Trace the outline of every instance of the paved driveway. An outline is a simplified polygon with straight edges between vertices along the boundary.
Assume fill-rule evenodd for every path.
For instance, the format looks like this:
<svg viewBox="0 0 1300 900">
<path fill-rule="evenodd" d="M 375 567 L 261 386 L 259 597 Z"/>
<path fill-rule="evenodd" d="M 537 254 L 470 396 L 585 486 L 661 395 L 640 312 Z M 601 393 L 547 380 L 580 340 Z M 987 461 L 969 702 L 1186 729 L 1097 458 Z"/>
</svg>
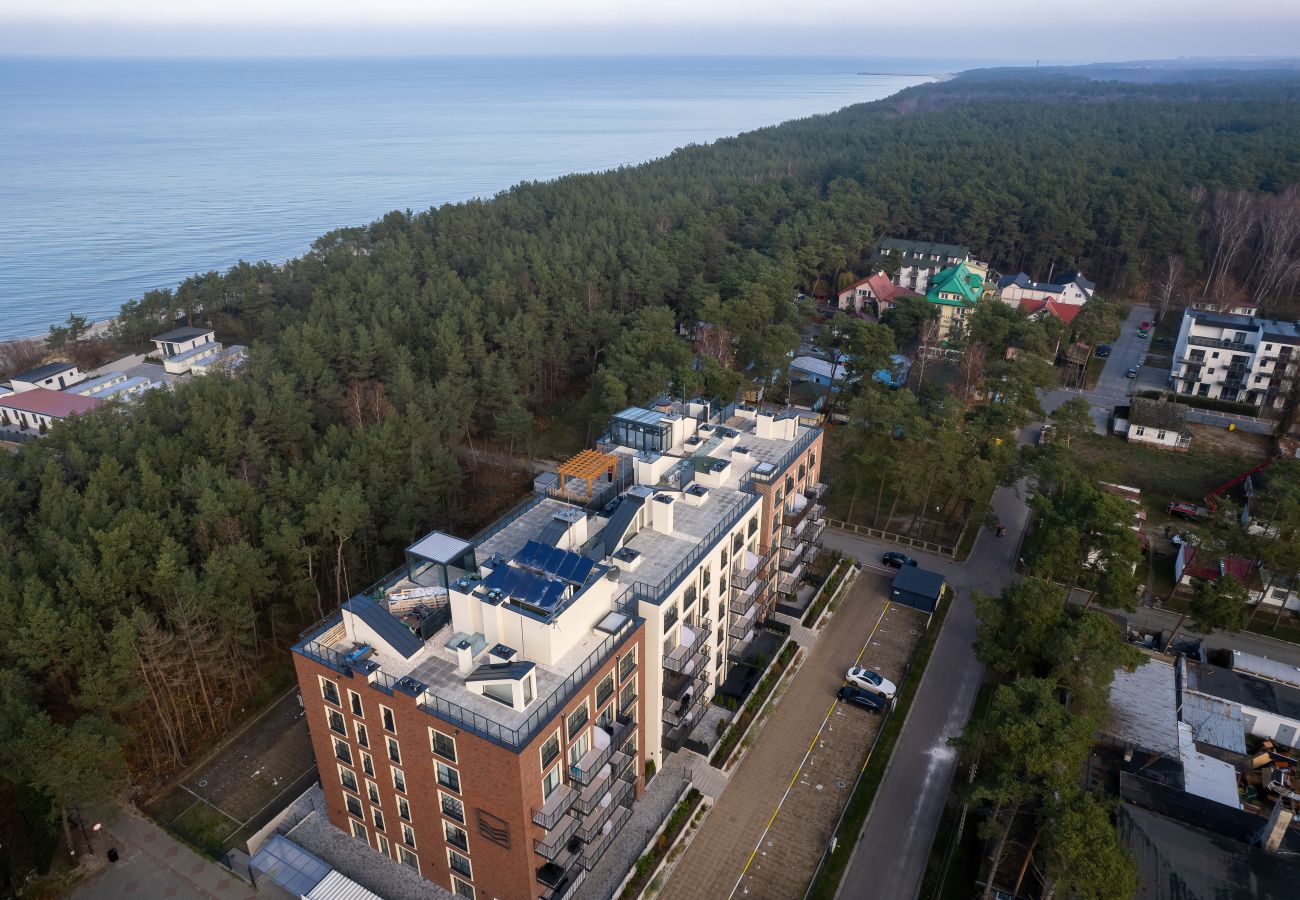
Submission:
<svg viewBox="0 0 1300 900">
<path fill-rule="evenodd" d="M 838 896 L 855 900 L 907 900 L 917 893 L 958 760 L 948 741 L 960 733 L 969 717 L 982 676 L 982 667 L 972 652 L 977 622 L 970 591 L 998 593 L 1011 582 L 1013 564 L 1028 517 L 1023 495 L 1028 486 L 1023 481 L 1016 487 L 1000 488 L 993 497 L 993 513 L 1007 528 L 1006 536 L 998 539 L 990 529 L 982 530 L 965 565 L 916 553 L 920 566 L 942 572 L 958 594 L 946 620 L 858 842 Z M 823 536 L 824 544 L 873 563 L 888 545 L 828 529 Z"/>
<path fill-rule="evenodd" d="M 731 896 L 750 857 L 773 816 L 834 703 L 834 692 L 842 685 L 845 667 L 857 657 L 887 602 L 882 579 L 865 572 L 856 581 L 815 644 L 738 768 L 730 776 L 729 784 L 670 877 L 659 897 L 663 900 L 715 900 Z"/>
</svg>

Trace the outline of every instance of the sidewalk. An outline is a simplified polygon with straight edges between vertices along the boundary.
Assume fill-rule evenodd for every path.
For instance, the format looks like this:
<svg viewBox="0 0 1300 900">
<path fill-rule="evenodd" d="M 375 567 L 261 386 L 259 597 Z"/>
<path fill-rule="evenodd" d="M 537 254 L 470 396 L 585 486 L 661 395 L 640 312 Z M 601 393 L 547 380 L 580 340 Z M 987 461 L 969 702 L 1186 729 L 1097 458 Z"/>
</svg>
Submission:
<svg viewBox="0 0 1300 900">
<path fill-rule="evenodd" d="M 71 897 L 86 900 L 153 900 L 157 898 L 202 898 L 206 900 L 255 900 L 259 894 L 252 887 L 216 864 L 200 856 L 171 837 L 163 830 L 135 812 L 122 809 L 104 827 L 94 839 L 94 852 L 102 856 L 110 848 L 116 848 L 120 856 L 118 862 L 109 864 L 103 872 L 88 879 L 71 892 Z"/>
</svg>

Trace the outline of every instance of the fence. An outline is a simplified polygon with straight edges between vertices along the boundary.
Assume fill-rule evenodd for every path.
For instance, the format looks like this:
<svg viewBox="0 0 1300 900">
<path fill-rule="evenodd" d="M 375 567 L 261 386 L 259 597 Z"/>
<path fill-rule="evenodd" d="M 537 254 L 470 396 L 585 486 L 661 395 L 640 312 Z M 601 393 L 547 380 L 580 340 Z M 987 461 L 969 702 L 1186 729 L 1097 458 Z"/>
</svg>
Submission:
<svg viewBox="0 0 1300 900">
<path fill-rule="evenodd" d="M 885 531 L 875 528 L 837 520 L 825 519 L 828 527 L 858 535 L 903 545 L 955 559 L 956 548 L 954 547 Z"/>
</svg>

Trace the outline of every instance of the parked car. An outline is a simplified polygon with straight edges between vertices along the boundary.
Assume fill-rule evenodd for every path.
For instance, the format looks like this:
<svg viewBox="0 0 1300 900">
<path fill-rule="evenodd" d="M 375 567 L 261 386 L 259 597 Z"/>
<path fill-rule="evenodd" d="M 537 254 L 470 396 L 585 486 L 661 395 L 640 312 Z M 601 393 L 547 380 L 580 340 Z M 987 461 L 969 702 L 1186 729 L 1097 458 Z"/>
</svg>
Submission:
<svg viewBox="0 0 1300 900">
<path fill-rule="evenodd" d="M 1145 330 L 1149 329 L 1152 325 L 1152 322 L 1148 321 L 1144 321 L 1140 323 L 1140 329 Z"/>
<path fill-rule="evenodd" d="M 1055 425 L 1048 424 L 1043 426 L 1038 437 L 1038 445 L 1044 445 L 1050 443 L 1053 439 L 1055 435 Z"/>
<path fill-rule="evenodd" d="M 1130 379 L 1136 379 L 1138 371 L 1136 367 L 1130 367 L 1126 372 L 1126 377 Z"/>
<path fill-rule="evenodd" d="M 890 551 L 883 554 L 882 561 L 884 565 L 895 568 L 901 568 L 905 566 L 917 566 L 916 560 L 899 551 Z"/>
<path fill-rule="evenodd" d="M 839 701 L 859 706 L 870 712 L 882 713 L 888 708 L 890 701 L 879 694 L 856 687 L 845 685 L 838 690 L 837 695 Z"/>
<path fill-rule="evenodd" d="M 1110 354 L 1112 349 L 1110 345 L 1104 344 L 1097 347 L 1095 354 L 1098 358 L 1107 358 Z"/>
<path fill-rule="evenodd" d="M 853 666 L 846 672 L 846 681 L 853 686 L 877 693 L 887 698 L 892 699 L 896 693 L 897 689 L 893 683 L 876 672 L 860 666 Z"/>
</svg>

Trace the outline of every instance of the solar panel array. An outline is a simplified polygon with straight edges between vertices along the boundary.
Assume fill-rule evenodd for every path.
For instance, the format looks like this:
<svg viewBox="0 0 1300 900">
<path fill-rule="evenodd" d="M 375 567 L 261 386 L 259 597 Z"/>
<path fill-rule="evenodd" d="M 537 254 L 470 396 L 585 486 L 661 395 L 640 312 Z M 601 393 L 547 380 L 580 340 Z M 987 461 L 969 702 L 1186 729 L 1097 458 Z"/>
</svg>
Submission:
<svg viewBox="0 0 1300 900">
<path fill-rule="evenodd" d="M 569 585 L 563 580 L 516 566 L 500 566 L 483 579 L 482 586 L 491 598 L 512 600 L 543 611 L 552 611 L 563 600 Z"/>
<path fill-rule="evenodd" d="M 575 585 L 583 585 L 590 576 L 595 564 L 594 561 L 575 553 L 542 543 L 536 540 L 529 540 L 514 559 L 517 564 L 526 568 L 562 579 Z"/>
</svg>

